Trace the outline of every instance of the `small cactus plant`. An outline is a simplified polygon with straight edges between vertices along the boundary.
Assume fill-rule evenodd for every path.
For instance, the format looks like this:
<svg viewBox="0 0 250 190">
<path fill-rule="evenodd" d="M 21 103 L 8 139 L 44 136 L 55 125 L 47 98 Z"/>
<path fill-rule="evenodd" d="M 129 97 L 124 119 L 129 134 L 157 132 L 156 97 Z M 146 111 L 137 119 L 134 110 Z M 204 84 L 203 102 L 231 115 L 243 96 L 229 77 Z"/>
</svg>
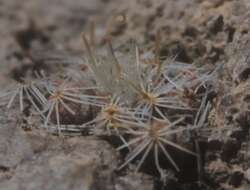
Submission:
<svg viewBox="0 0 250 190">
<path fill-rule="evenodd" d="M 133 56 L 129 55 L 126 60 L 129 62 L 120 61 L 116 56 L 113 47 L 109 44 L 108 56 L 99 56 L 92 51 L 87 39 L 84 35 L 83 41 L 87 51 L 87 55 L 83 62 L 90 68 L 92 76 L 92 86 L 86 87 L 81 79 L 82 73 L 78 75 L 77 80 L 73 75 L 64 77 L 45 77 L 42 79 L 36 78 L 28 82 L 19 83 L 9 90 L 0 92 L 1 103 L 6 105 L 7 109 L 14 105 L 14 101 L 18 99 L 21 113 L 24 109 L 24 105 L 26 100 L 31 104 L 42 118 L 45 128 L 56 128 L 60 134 L 64 131 L 82 131 L 87 127 L 95 131 L 101 129 L 102 135 L 115 135 L 119 137 L 122 143 L 118 150 L 129 148 L 125 161 L 119 168 L 120 169 L 125 167 L 140 155 L 142 155 L 136 168 L 136 172 L 139 170 L 149 154 L 153 154 L 155 166 L 161 177 L 164 178 L 166 168 L 161 168 L 159 154 L 163 154 L 165 157 L 177 171 L 181 170 L 166 148 L 170 146 L 191 155 L 196 156 L 196 153 L 180 145 L 171 138 L 173 135 L 202 128 L 205 124 L 206 118 L 211 105 L 207 99 L 208 88 L 207 83 L 213 81 L 214 72 L 210 73 L 204 72 L 202 68 L 198 68 L 193 64 L 180 63 L 173 60 L 163 62 L 158 58 L 154 61 L 158 62 L 152 65 L 144 64 L 147 60 L 141 60 L 138 47 L 133 48 L 135 51 Z M 67 128 L 62 121 L 63 116 L 62 112 L 74 116 L 79 110 L 75 110 L 75 105 L 80 106 L 89 106 L 96 111 L 93 119 L 84 123 Z M 83 72 L 76 69 L 77 67 L 72 67 L 70 73 L 74 73 Z M 67 62 L 67 67 L 71 67 L 69 63 L 71 59 L 67 58 L 61 63 Z M 72 64 L 79 64 L 79 61 L 72 60 Z M 202 86 L 202 93 L 198 92 Z M 11 98 L 6 101 L 7 96 Z"/>
</svg>

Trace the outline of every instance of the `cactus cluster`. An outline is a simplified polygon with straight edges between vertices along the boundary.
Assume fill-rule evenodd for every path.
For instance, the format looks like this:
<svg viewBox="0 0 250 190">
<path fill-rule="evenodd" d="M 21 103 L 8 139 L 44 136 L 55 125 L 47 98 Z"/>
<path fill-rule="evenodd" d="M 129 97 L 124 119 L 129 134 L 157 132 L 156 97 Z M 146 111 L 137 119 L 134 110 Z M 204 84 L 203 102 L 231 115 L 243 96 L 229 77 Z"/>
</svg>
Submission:
<svg viewBox="0 0 250 190">
<path fill-rule="evenodd" d="M 121 169 L 131 163 L 136 163 L 136 171 L 139 170 L 150 154 L 154 158 L 155 169 L 163 179 L 166 174 L 165 168 L 161 166 L 161 162 L 169 162 L 176 171 L 182 170 L 175 161 L 168 149 L 170 147 L 197 157 L 195 150 L 191 150 L 185 146 L 179 144 L 175 137 L 183 133 L 191 133 L 201 129 L 207 125 L 207 118 L 211 105 L 209 97 L 213 90 L 212 86 L 217 74 L 217 69 L 211 70 L 195 64 L 182 63 L 173 59 L 161 60 L 158 55 L 152 56 L 143 56 L 138 47 L 134 45 L 126 55 L 116 56 L 113 47 L 109 43 L 107 56 L 99 56 L 90 47 L 87 38 L 83 35 L 83 41 L 87 54 L 83 61 L 85 67 L 91 71 L 89 82 L 80 68 L 82 63 L 75 62 L 67 65 L 66 72 L 55 75 L 38 71 L 30 77 L 20 77 L 10 86 L 0 92 L 0 103 L 8 108 L 19 106 L 22 113 L 27 109 L 40 116 L 44 128 L 62 135 L 66 132 L 79 132 L 89 129 L 92 135 L 118 136 L 121 142 L 117 149 L 119 151 L 124 149 L 128 150 L 123 162 L 117 169 Z M 94 112 L 94 118 L 84 122 L 71 122 L 81 117 L 82 107 L 90 107 Z"/>
</svg>

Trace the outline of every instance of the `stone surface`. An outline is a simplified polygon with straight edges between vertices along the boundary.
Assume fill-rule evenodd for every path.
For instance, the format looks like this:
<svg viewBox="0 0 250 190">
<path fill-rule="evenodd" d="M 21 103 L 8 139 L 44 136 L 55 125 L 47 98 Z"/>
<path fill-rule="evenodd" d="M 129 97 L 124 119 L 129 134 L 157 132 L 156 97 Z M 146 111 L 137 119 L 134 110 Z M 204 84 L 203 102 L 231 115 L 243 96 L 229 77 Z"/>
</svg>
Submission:
<svg viewBox="0 0 250 190">
<path fill-rule="evenodd" d="M 26 159 L 28 159 L 32 156 L 33 152 L 29 143 L 25 137 L 25 135 L 22 131 L 16 124 L 17 123 L 11 123 L 0 127 L 0 167 L 11 168 L 16 166 L 20 163 Z"/>
<path fill-rule="evenodd" d="M 152 183 L 152 178 L 148 177 L 150 176 L 139 174 L 138 172 L 137 174 L 133 173 L 129 173 L 128 175 L 119 177 L 116 182 L 115 186 L 115 190 L 129 190 L 133 189 L 138 190 L 152 190 L 154 187 Z"/>
<path fill-rule="evenodd" d="M 0 189 L 17 190 L 21 189 L 30 190 L 41 189 L 48 190 L 55 189 L 90 190 L 94 186 L 93 182 L 94 180 L 95 172 L 102 173 L 103 171 L 96 170 L 101 167 L 107 167 L 106 174 L 107 176 L 111 176 L 116 166 L 116 159 L 112 148 L 104 142 L 94 138 L 81 138 L 79 137 L 67 139 L 60 139 L 51 137 L 46 139 L 37 138 L 36 140 L 47 144 L 43 150 L 26 159 L 23 159 L 15 169 L 13 176 L 11 178 L 0 183 Z M 36 149 L 41 145 L 35 145 Z M 29 142 L 35 143 L 34 139 Z"/>
</svg>

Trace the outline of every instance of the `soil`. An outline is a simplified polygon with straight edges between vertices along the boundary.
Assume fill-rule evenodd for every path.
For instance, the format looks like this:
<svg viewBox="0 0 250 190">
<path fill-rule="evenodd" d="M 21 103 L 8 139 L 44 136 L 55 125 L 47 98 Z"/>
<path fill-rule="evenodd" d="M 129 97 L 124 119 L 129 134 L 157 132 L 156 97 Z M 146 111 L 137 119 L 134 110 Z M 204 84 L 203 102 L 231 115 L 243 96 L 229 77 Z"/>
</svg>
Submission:
<svg viewBox="0 0 250 190">
<path fill-rule="evenodd" d="M 169 173 L 169 179 L 164 183 L 156 176 L 146 170 L 138 173 L 133 173 L 130 169 L 120 172 L 116 172 L 116 165 L 121 161 L 121 156 L 115 150 L 111 143 L 99 138 L 83 135 L 59 137 L 32 126 L 40 125 L 38 121 L 32 119 L 25 113 L 21 114 L 13 107 L 7 112 L 6 107 L 1 107 L 0 116 L 0 188 L 5 190 L 38 189 L 50 190 L 54 189 L 115 190 L 156 190 L 160 189 L 181 190 L 209 189 L 214 190 L 250 190 L 250 137 L 249 133 L 250 123 L 250 0 L 242 0 L 130 0 L 126 1 L 118 0 L 27 0 L 23 1 L 13 0 L 1 0 L 0 5 L 0 87 L 6 87 L 14 79 L 13 71 L 24 73 L 34 67 L 32 57 L 38 48 L 41 52 L 63 52 L 67 55 L 85 55 L 80 38 L 82 32 L 89 35 L 95 33 L 95 38 L 92 42 L 97 49 L 105 48 L 106 41 L 111 40 L 117 51 L 122 51 L 127 48 L 128 43 L 135 41 L 146 51 L 154 50 L 156 40 L 160 35 L 160 56 L 165 57 L 175 56 L 177 61 L 188 63 L 196 63 L 210 67 L 220 64 L 223 68 L 218 81 L 217 92 L 213 101 L 213 107 L 209 114 L 209 138 L 202 138 L 196 139 L 201 150 L 201 169 L 197 173 L 197 166 L 192 167 L 193 162 L 184 164 L 182 171 L 178 174 Z M 47 67 L 51 72 L 60 72 L 58 65 L 53 63 Z M 39 56 L 43 59 L 43 53 L 34 58 L 35 62 L 39 62 Z"/>
</svg>

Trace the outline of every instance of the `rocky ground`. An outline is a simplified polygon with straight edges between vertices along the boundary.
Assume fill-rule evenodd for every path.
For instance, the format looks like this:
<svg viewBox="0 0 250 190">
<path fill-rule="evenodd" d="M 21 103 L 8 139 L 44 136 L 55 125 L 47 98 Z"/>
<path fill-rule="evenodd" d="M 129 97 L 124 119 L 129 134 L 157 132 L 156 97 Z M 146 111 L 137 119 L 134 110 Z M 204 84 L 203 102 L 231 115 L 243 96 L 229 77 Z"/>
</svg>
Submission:
<svg viewBox="0 0 250 190">
<path fill-rule="evenodd" d="M 96 36 L 94 44 L 98 48 L 104 46 L 106 40 L 111 38 L 116 48 L 121 50 L 131 41 L 135 41 L 145 49 L 152 50 L 158 33 L 161 37 L 160 56 L 176 56 L 176 60 L 188 63 L 194 62 L 212 67 L 216 65 L 223 65 L 223 71 L 218 82 L 218 92 L 214 100 L 213 108 L 209 114 L 209 122 L 212 133 L 208 139 L 198 139 L 202 148 L 203 165 L 202 174 L 197 175 L 196 171 L 183 171 L 164 185 L 154 176 L 144 173 L 135 173 L 130 172 L 120 173 L 116 171 L 116 166 L 120 160 L 120 156 L 108 142 L 102 139 L 90 136 L 59 137 L 48 133 L 35 127 L 27 129 L 27 124 L 37 126 L 36 122 L 24 122 L 24 116 L 19 114 L 14 108 L 7 112 L 5 107 L 1 107 L 0 116 L 0 189 L 9 190 L 28 190 L 39 189 L 50 190 L 54 189 L 95 190 L 156 190 L 161 189 L 182 190 L 208 189 L 215 190 L 250 190 L 250 138 L 249 134 L 250 116 L 250 1 L 246 0 L 148 0 L 131 0 L 127 1 L 117 0 L 27 0 L 23 1 L 13 0 L 0 0 L 0 86 L 5 87 L 11 79 L 8 74 L 12 68 L 30 64 L 27 53 L 38 48 L 47 51 L 62 50 L 73 54 L 84 55 L 80 37 L 81 32 L 89 34 L 95 29 Z"/>
</svg>

